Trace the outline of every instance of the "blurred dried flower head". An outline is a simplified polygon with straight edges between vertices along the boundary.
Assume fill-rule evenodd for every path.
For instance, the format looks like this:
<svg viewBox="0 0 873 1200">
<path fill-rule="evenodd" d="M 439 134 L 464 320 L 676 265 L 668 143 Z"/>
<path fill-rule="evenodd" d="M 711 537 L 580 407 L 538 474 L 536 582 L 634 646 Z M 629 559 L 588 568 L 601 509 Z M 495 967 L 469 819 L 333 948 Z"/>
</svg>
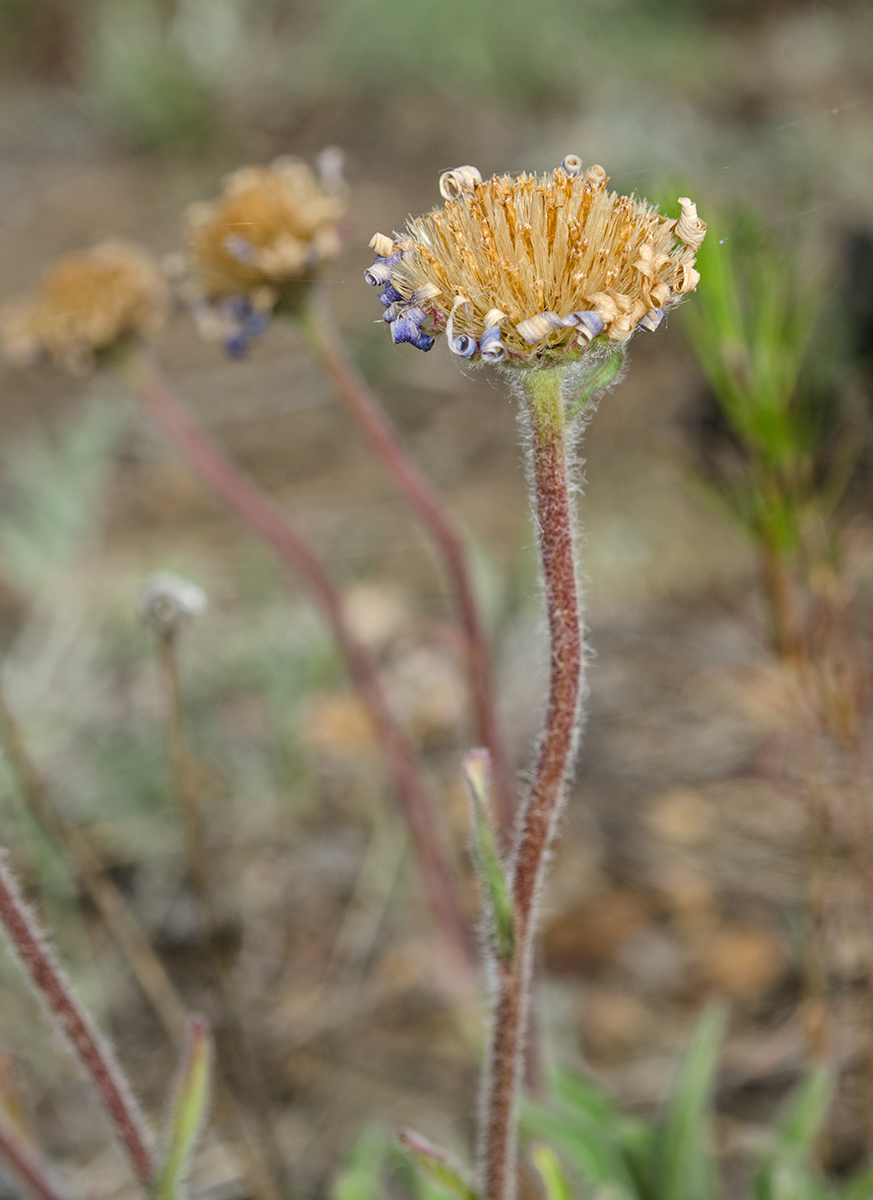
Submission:
<svg viewBox="0 0 873 1200">
<path fill-rule="evenodd" d="M 64 368 L 81 374 L 94 366 L 96 359 L 132 339 L 153 337 L 163 324 L 166 311 L 167 289 L 155 263 L 138 245 L 110 238 L 87 250 L 63 257 L 48 271 L 33 296 L 10 303 L 0 311 L 0 347 L 6 359 L 18 365 L 29 365 L 46 356 Z"/>
<path fill-rule="evenodd" d="M 544 175 L 496 176 L 484 181 L 476 167 L 467 166 L 443 173 L 439 182 L 445 205 L 408 222 L 404 236 L 396 240 L 377 233 L 370 244 L 378 256 L 365 277 L 380 293 L 393 340 L 429 350 L 438 334 L 445 333 L 452 353 L 464 359 L 515 366 L 546 365 L 586 354 L 595 338 L 612 347 L 626 342 L 638 327 L 654 331 L 667 309 L 695 288 L 700 278 L 693 265 L 706 229 L 690 199 L 681 198 L 678 220 L 660 216 L 652 205 L 607 190 L 608 177 L 599 165 L 583 170 L 579 157 L 569 154 L 557 170 Z"/>
<path fill-rule="evenodd" d="M 192 618 L 204 612 L 208 604 L 206 593 L 197 585 L 167 571 L 159 571 L 150 576 L 146 581 L 140 594 L 138 607 L 142 621 L 160 636 L 172 637 Z"/>
<path fill-rule="evenodd" d="M 329 147 L 318 156 L 318 173 L 296 157 L 280 157 L 267 167 L 243 167 L 227 177 L 220 200 L 193 205 L 188 212 L 188 252 L 192 274 L 187 295 L 202 335 L 212 340 L 221 340 L 234 357 L 243 353 L 249 340 L 263 332 L 275 310 L 294 311 L 324 264 L 337 256 L 341 245 L 337 224 L 346 207 L 341 151 Z"/>
</svg>

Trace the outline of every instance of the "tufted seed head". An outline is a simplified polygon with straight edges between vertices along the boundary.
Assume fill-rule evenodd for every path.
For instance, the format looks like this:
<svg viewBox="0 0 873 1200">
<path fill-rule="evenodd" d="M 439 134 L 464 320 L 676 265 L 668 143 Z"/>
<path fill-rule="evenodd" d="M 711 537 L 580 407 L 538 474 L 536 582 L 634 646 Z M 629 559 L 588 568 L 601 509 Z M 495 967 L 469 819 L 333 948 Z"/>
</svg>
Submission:
<svg viewBox="0 0 873 1200">
<path fill-rule="evenodd" d="M 93 367 L 97 359 L 132 339 L 153 337 L 164 322 L 167 298 L 165 285 L 155 263 L 146 252 L 134 244 L 110 238 L 88 250 L 62 257 L 46 274 L 33 295 L 6 305 L 0 312 L 0 348 L 7 359 L 18 365 L 29 365 L 44 357 L 75 373 L 82 373 Z"/>
<path fill-rule="evenodd" d="M 371 243 L 379 256 L 366 278 L 390 298 L 392 322 L 403 319 L 405 306 L 415 306 L 415 326 L 426 338 L 421 348 L 429 348 L 433 337 L 445 332 L 452 353 L 471 362 L 501 362 L 507 366 L 538 366 L 584 355 L 596 340 L 600 346 L 625 343 L 638 328 L 654 330 L 664 313 L 695 287 L 699 279 L 693 260 L 707 229 L 689 199 L 682 197 L 678 219 L 663 217 L 647 202 L 609 192 L 604 168 L 593 165 L 584 170 L 579 156 L 567 155 L 558 170 L 541 175 L 496 176 L 483 181 L 477 169 L 467 166 L 443 173 L 439 183 L 445 204 L 408 222 L 403 238 L 378 235 Z"/>
<path fill-rule="evenodd" d="M 188 210 L 188 257 L 191 275 L 184 289 L 202 334 L 211 340 L 224 340 L 227 348 L 256 334 L 245 321 L 234 323 L 232 306 L 248 305 L 248 310 L 267 318 L 275 311 L 297 309 L 326 262 L 335 258 L 341 248 L 337 224 L 346 207 L 340 153 L 333 148 L 319 157 L 320 175 L 299 159 L 288 156 L 276 159 L 270 166 L 243 167 L 226 178 L 221 197 L 214 202 L 195 204 Z"/>
</svg>

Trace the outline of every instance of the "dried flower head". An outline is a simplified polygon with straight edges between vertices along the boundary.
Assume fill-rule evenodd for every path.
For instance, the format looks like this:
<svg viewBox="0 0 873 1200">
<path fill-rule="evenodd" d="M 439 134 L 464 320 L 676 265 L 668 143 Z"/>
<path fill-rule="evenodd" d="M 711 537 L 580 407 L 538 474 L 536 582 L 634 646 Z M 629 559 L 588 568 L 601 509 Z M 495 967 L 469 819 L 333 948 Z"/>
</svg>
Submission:
<svg viewBox="0 0 873 1200">
<path fill-rule="evenodd" d="M 578 156 L 568 155 L 556 171 L 543 175 L 495 176 L 484 181 L 476 167 L 466 166 L 443 173 L 439 182 L 445 205 L 408 222 L 405 235 L 396 240 L 377 233 L 370 244 L 378 256 L 364 277 L 378 288 L 393 339 L 428 351 L 443 331 L 454 354 L 467 360 L 520 366 L 548 364 L 585 354 L 596 337 L 614 345 L 626 342 L 638 327 L 654 331 L 667 309 L 696 287 L 699 277 L 693 263 L 706 231 L 691 200 L 681 197 L 679 219 L 664 218 L 650 204 L 608 191 L 606 173 L 597 165 L 584 170 Z"/>
<path fill-rule="evenodd" d="M 150 338 L 160 329 L 166 314 L 166 286 L 152 258 L 136 244 L 109 238 L 90 249 L 64 257 L 46 274 L 34 295 L 11 303 L 0 310 L 0 346 L 7 359 L 19 365 L 29 365 L 46 355 L 63 368 L 80 373 L 92 368 L 97 358 L 133 338 Z"/>
<path fill-rule="evenodd" d="M 319 154 L 318 174 L 296 157 L 281 157 L 266 167 L 243 167 L 226 178 L 221 198 L 212 203 L 198 203 L 188 210 L 188 251 L 192 273 L 188 297 L 202 334 L 211 340 L 222 340 L 231 355 L 243 354 L 248 341 L 264 331 L 274 310 L 297 308 L 324 263 L 336 257 L 341 247 L 337 224 L 345 208 L 345 186 L 342 179 L 342 155 L 333 147 Z"/>
</svg>

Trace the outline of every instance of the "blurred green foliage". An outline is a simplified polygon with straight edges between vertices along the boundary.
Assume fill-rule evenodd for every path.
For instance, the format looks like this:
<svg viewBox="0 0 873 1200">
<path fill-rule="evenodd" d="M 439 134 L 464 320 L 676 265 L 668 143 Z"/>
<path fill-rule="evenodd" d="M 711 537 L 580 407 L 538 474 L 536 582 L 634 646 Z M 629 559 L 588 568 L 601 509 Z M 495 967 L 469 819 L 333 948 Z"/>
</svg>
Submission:
<svg viewBox="0 0 873 1200">
<path fill-rule="evenodd" d="M 709 458 L 710 477 L 725 508 L 753 538 L 762 538 L 786 554 L 800 547 L 805 517 L 812 508 L 829 514 L 848 482 L 845 419 L 833 384 L 839 375 L 834 331 L 826 329 L 822 311 L 829 290 L 822 279 L 804 277 L 794 249 L 776 242 L 754 218 L 746 214 L 729 237 L 719 238 L 717 224 L 697 256 L 701 279 L 694 305 L 689 305 L 684 318 L 699 360 L 716 399 L 728 438 L 722 444 L 720 455 Z"/>
<path fill-rule="evenodd" d="M 780 241 L 758 218 L 743 212 L 731 223 L 714 221 L 697 259 L 701 278 L 697 294 L 682 316 L 714 401 L 708 425 L 700 425 L 698 444 L 702 465 L 692 480 L 712 507 L 749 538 L 758 550 L 763 585 L 771 611 L 776 648 L 782 653 L 798 653 L 802 639 L 803 610 L 791 590 L 797 587 L 807 604 L 823 569 L 830 575 L 837 569 L 839 523 L 835 514 L 850 481 L 865 438 L 848 404 L 845 323 L 827 279 L 803 269 L 798 245 Z"/>
<path fill-rule="evenodd" d="M 0 0 L 0 42 L 5 42 L 7 67 L 43 84 L 70 84 L 87 96 L 115 132 L 139 147 L 200 144 L 225 128 L 230 114 L 271 112 L 271 121 L 291 119 L 296 112 L 333 101 L 362 102 L 404 129 L 403 110 L 411 104 L 445 105 L 446 115 L 495 104 L 507 112 L 551 113 L 577 103 L 599 80 L 610 87 L 608 61 L 614 59 L 639 76 L 657 78 L 682 69 L 689 80 L 689 41 L 696 37 L 700 23 L 733 11 L 733 0 L 709 0 L 704 6 L 682 0 L 681 21 L 665 20 L 664 6 L 629 0 L 620 6 L 541 0 L 533 14 L 528 0 L 447 0 L 436 6 L 428 0 L 298 0 L 289 4 L 270 0 L 41 0 Z"/>
<path fill-rule="evenodd" d="M 723 1010 L 713 1007 L 702 1013 L 662 1120 L 649 1120 L 626 1113 L 595 1084 L 568 1071 L 557 1072 L 549 1099 L 527 1103 L 523 1119 L 523 1137 L 547 1200 L 570 1200 L 574 1197 L 595 1197 L 599 1200 L 717 1200 L 722 1194 L 716 1143 L 716 1122 L 713 1105 L 717 1066 L 725 1023 Z M 817 1147 L 833 1095 L 833 1075 L 818 1067 L 801 1081 L 768 1133 L 747 1184 L 750 1200 L 857 1200 L 870 1194 L 871 1179 L 867 1171 L 839 1183 L 827 1182 L 818 1165 Z M 433 1200 L 450 1195 L 420 1173 L 410 1173 L 408 1163 L 386 1134 L 370 1129 L 359 1139 L 333 1187 L 332 1200 L 370 1200 L 386 1193 L 386 1179 L 391 1181 L 391 1193 L 415 1200 Z"/>
</svg>

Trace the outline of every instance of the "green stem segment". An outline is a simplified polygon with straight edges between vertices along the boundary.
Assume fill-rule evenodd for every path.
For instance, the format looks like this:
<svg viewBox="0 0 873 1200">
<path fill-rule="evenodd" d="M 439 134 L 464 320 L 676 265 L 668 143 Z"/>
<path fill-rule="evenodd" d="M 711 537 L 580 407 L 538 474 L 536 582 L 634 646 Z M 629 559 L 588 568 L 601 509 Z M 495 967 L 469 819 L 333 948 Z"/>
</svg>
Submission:
<svg viewBox="0 0 873 1200">
<path fill-rule="evenodd" d="M 530 432 L 528 451 L 549 627 L 551 659 L 548 705 L 532 786 L 519 826 L 513 870 L 514 946 L 510 962 L 499 968 L 490 1058 L 486 1076 L 482 1141 L 483 1189 L 486 1200 L 515 1200 L 517 1167 L 517 1111 L 524 1056 L 524 1040 L 529 1010 L 536 925 L 536 903 L 577 743 L 582 677 L 582 634 L 576 569 L 572 509 L 568 476 L 568 437 L 564 373 L 556 367 L 524 374 L 524 400 Z"/>
</svg>

